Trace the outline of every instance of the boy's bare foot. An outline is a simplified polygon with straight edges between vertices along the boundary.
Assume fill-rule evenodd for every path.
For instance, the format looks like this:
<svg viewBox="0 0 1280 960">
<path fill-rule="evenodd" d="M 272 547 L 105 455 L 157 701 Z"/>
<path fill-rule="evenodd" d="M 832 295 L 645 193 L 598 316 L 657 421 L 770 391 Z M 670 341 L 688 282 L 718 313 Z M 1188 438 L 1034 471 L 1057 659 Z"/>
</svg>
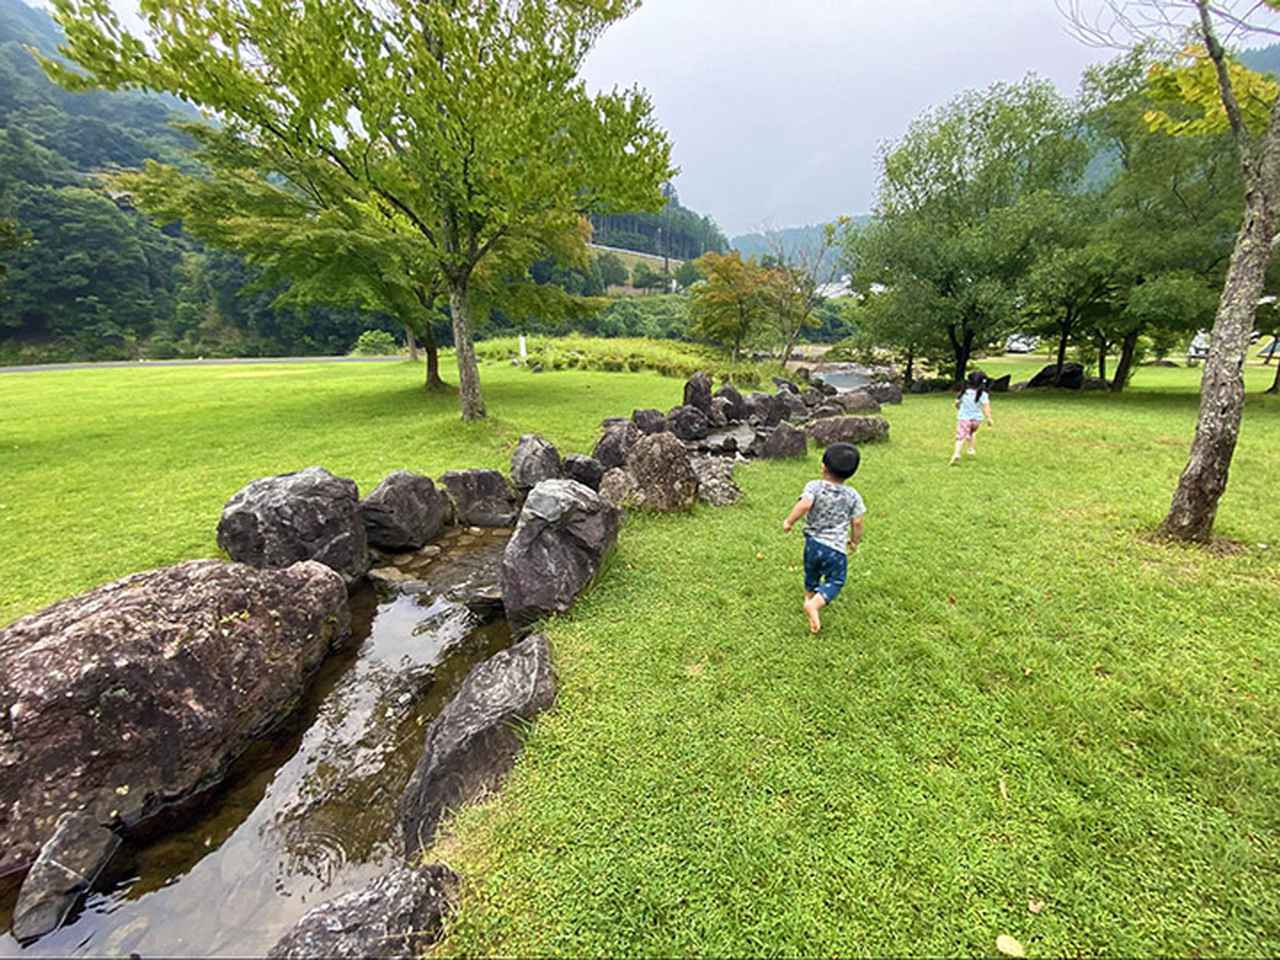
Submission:
<svg viewBox="0 0 1280 960">
<path fill-rule="evenodd" d="M 820 631 L 821 627 L 820 609 L 823 604 L 820 601 L 819 595 L 815 595 L 804 602 L 804 609 L 809 621 L 811 633 L 816 634 Z"/>
</svg>

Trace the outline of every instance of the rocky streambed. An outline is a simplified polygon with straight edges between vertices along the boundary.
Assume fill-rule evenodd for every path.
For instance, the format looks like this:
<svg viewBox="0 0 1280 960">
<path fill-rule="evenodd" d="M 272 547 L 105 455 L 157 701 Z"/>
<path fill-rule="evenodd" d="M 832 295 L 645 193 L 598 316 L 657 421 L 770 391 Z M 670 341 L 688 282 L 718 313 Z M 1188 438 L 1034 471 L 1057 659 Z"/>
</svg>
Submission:
<svg viewBox="0 0 1280 960">
<path fill-rule="evenodd" d="M 0 956 L 263 956 L 312 906 L 364 887 L 405 860 L 397 805 L 422 753 L 424 732 L 472 668 L 512 644 L 511 632 L 500 613 L 499 564 L 510 529 L 469 532 L 466 528 L 450 532 L 429 549 L 388 558 L 376 570 L 393 589 L 368 585 L 351 594 L 351 642 L 325 661 L 311 681 L 299 709 L 285 723 L 258 739 L 237 759 L 222 784 L 135 830 L 83 903 L 59 929 L 23 947 L 8 931 L 0 937 Z M 9 931 L 17 889 L 0 898 L 0 929 Z"/>
</svg>

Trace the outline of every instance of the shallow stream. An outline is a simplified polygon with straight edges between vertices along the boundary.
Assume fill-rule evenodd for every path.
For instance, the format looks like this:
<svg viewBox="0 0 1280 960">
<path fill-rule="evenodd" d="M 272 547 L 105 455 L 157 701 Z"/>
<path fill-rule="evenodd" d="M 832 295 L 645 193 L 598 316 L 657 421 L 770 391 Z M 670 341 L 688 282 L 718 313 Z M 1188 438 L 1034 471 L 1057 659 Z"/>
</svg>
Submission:
<svg viewBox="0 0 1280 960">
<path fill-rule="evenodd" d="M 17 890 L 0 897 L 0 956 L 261 956 L 311 907 L 358 888 L 381 874 L 403 852 L 397 831 L 399 797 L 421 753 L 425 728 L 456 690 L 472 666 L 511 644 L 505 620 L 487 623 L 448 588 L 419 578 L 425 569 L 471 572 L 469 587 L 491 573 L 506 531 L 482 536 L 451 536 L 427 558 L 397 558 L 416 582 L 403 585 L 413 591 L 382 600 L 369 586 L 352 595 L 352 643 L 324 663 L 294 716 L 238 760 L 222 785 L 199 798 L 171 830 L 157 830 L 155 841 L 128 843 L 109 867 L 109 874 L 61 929 L 23 948 L 9 933 Z"/>
</svg>

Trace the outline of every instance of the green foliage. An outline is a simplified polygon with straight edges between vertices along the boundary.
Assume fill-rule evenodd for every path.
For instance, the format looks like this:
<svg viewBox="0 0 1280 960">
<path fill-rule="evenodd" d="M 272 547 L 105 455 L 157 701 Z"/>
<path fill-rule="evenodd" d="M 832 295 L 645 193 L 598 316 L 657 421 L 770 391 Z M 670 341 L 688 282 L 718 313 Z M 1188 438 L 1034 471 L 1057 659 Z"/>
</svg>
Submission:
<svg viewBox="0 0 1280 960">
<path fill-rule="evenodd" d="M 399 346 L 393 336 L 383 330 L 368 330 L 361 333 L 357 339 L 351 351 L 352 355 L 361 356 L 385 356 L 399 353 Z"/>
<path fill-rule="evenodd" d="M 666 377 L 687 378 L 700 370 L 708 372 L 715 379 L 753 387 L 765 381 L 770 370 L 760 364 L 727 362 L 723 354 L 699 345 L 656 342 L 651 339 L 627 336 L 614 339 L 599 339 L 573 335 L 562 338 L 531 338 L 527 340 L 528 366 L 541 366 L 542 371 L 588 370 L 604 372 L 654 372 Z M 475 345 L 478 357 L 490 363 L 507 363 L 519 358 L 517 338 L 503 337 L 481 341 Z"/>
<path fill-rule="evenodd" d="M 1172 64 L 1156 63 L 1149 69 L 1148 92 L 1153 101 L 1176 104 L 1174 108 L 1153 107 L 1143 115 L 1151 130 L 1177 136 L 1190 135 L 1195 136 L 1231 133 L 1231 125 L 1220 89 L 1217 67 L 1203 46 L 1188 48 L 1179 62 Z M 1280 93 L 1280 83 L 1272 76 L 1252 70 L 1236 60 L 1229 60 L 1226 65 L 1230 85 L 1240 109 L 1241 119 L 1249 133 L 1259 137 L 1267 128 L 1273 104 Z"/>
<path fill-rule="evenodd" d="M 719 344 L 730 351 L 735 363 L 743 347 L 759 335 L 771 309 L 771 296 L 768 288 L 769 272 L 751 260 L 743 261 L 735 251 L 724 255 L 711 252 L 703 255 L 695 264 L 706 280 L 692 288 L 690 295 L 690 333 L 695 337 Z"/>
<path fill-rule="evenodd" d="M 700 280 L 702 276 L 697 267 L 695 261 L 687 260 L 680 265 L 674 273 L 674 277 L 678 285 L 681 290 L 687 290 Z"/>
<path fill-rule="evenodd" d="M 617 255 L 611 252 L 606 252 L 597 256 L 595 261 L 601 281 L 605 287 L 614 286 L 622 286 L 628 283 L 629 275 L 624 263 Z"/>
<path fill-rule="evenodd" d="M 644 212 L 598 213 L 591 216 L 594 241 L 602 245 L 686 260 L 694 259 L 708 251 L 724 252 L 730 246 L 713 219 L 683 207 L 673 186 L 668 183 L 663 188 L 665 203 L 659 212 Z"/>
<path fill-rule="evenodd" d="M 641 290 L 665 290 L 670 282 L 668 276 L 655 270 L 645 260 L 640 260 L 636 264 L 632 274 L 632 286 Z"/>
</svg>

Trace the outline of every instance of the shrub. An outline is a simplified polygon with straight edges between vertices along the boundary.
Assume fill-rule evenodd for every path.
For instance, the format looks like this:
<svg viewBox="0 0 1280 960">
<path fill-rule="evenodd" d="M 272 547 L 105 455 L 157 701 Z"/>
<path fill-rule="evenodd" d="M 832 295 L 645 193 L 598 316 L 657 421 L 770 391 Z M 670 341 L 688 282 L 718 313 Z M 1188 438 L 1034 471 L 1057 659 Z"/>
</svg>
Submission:
<svg viewBox="0 0 1280 960">
<path fill-rule="evenodd" d="M 398 344 L 392 335 L 384 330 L 367 330 L 361 333 L 351 351 L 351 355 L 362 356 L 379 356 L 392 355 L 398 353 Z"/>
</svg>

